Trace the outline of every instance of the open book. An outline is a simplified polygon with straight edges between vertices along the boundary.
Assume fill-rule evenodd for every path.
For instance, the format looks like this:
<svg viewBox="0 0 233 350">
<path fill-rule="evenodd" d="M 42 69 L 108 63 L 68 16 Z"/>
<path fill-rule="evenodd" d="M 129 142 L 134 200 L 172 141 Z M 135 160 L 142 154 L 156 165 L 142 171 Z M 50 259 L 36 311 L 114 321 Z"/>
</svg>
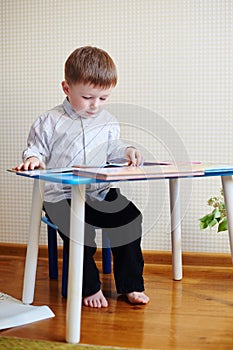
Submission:
<svg viewBox="0 0 233 350">
<path fill-rule="evenodd" d="M 196 164 L 190 163 L 180 163 L 176 164 L 168 162 L 164 162 L 158 163 L 149 162 L 142 165 L 144 166 L 133 167 L 135 166 L 127 166 L 119 167 L 113 166 L 101 168 L 95 167 L 92 168 L 88 167 L 74 167 L 73 172 L 74 175 L 86 177 L 100 179 L 98 180 L 114 181 L 112 180 L 143 179 L 152 178 L 157 179 L 177 177 L 196 176 L 204 176 L 204 167 L 200 163 Z"/>
</svg>

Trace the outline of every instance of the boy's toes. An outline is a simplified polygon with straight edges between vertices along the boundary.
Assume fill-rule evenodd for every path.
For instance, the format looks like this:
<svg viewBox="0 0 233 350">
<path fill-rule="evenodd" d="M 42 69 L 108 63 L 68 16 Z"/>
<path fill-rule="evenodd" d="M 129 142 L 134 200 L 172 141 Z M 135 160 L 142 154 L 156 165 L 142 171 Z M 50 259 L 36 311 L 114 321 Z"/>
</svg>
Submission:
<svg viewBox="0 0 233 350">
<path fill-rule="evenodd" d="M 98 291 L 98 292 L 90 296 L 84 297 L 83 299 L 83 303 L 84 305 L 89 307 L 96 308 L 107 307 L 108 305 L 108 303 L 101 290 Z"/>
<path fill-rule="evenodd" d="M 147 304 L 149 301 L 149 297 L 143 292 L 130 292 L 132 293 L 127 293 L 126 296 L 127 297 L 129 302 L 133 304 Z"/>
</svg>

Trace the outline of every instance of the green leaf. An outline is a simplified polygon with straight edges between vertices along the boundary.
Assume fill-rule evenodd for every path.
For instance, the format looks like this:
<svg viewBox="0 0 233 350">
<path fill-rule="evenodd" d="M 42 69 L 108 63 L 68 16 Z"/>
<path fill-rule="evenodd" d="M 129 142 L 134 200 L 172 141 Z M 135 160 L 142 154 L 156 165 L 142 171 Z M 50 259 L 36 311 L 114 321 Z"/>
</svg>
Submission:
<svg viewBox="0 0 233 350">
<path fill-rule="evenodd" d="M 212 214 L 213 214 L 215 219 L 220 218 L 221 218 L 221 214 L 219 210 L 217 208 L 213 210 Z"/>
<path fill-rule="evenodd" d="M 218 232 L 220 232 L 228 230 L 227 219 L 225 216 L 223 219 L 219 224 L 218 228 Z"/>
<path fill-rule="evenodd" d="M 211 227 L 212 227 L 217 224 L 219 219 L 216 219 L 215 217 L 215 213 L 212 212 L 212 213 L 206 215 L 202 218 L 198 220 L 200 220 L 200 228 L 203 229 L 207 228 L 208 226 Z"/>
<path fill-rule="evenodd" d="M 218 223 L 217 219 L 214 218 L 209 224 L 209 227 L 213 227 L 214 226 Z"/>
<path fill-rule="evenodd" d="M 209 223 L 210 222 L 215 218 L 215 214 L 211 213 L 210 213 L 206 215 L 201 219 L 202 222 L 206 222 L 208 225 Z"/>
<path fill-rule="evenodd" d="M 200 229 L 202 230 L 208 227 L 208 224 L 205 222 L 200 221 Z"/>
<path fill-rule="evenodd" d="M 203 222 L 210 221 L 208 220 L 210 216 L 211 215 L 213 214 L 208 214 L 199 219 L 202 223 Z"/>
</svg>

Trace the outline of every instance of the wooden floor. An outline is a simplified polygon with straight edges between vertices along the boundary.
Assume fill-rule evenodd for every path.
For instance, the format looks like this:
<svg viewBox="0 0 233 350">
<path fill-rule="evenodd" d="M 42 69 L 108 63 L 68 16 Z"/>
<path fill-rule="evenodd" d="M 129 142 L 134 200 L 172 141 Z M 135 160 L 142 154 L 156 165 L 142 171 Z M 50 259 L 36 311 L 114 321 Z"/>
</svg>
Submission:
<svg viewBox="0 0 233 350">
<path fill-rule="evenodd" d="M 171 266 L 163 264 L 146 264 L 144 273 L 146 290 L 151 300 L 147 306 L 134 306 L 127 303 L 124 298 L 116 294 L 112 275 L 102 275 L 103 289 L 109 301 L 109 307 L 105 309 L 91 309 L 83 306 L 82 315 L 82 328 L 81 343 L 145 349 L 219 349 L 233 349 L 233 269 L 231 265 L 224 267 L 215 266 L 211 267 L 205 266 L 184 266 L 184 278 L 180 282 L 172 280 Z M 0 336 L 27 338 L 65 342 L 65 324 L 66 302 L 60 295 L 60 281 L 48 281 L 47 260 L 42 257 L 39 261 L 34 305 L 48 305 L 54 312 L 57 317 L 27 325 L 1 331 Z M 21 299 L 24 264 L 24 257 L 0 256 L 0 291 Z"/>
</svg>

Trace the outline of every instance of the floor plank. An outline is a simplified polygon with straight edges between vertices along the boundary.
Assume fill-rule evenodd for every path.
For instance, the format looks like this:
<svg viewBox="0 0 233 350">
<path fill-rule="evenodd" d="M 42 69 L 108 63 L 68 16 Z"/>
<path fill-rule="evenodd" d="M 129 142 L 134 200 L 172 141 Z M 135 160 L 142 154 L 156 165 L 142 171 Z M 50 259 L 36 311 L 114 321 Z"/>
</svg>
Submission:
<svg viewBox="0 0 233 350">
<path fill-rule="evenodd" d="M 171 265 L 146 264 L 144 273 L 146 290 L 151 300 L 147 306 L 131 305 L 121 296 L 116 294 L 112 275 L 101 275 L 104 292 L 108 299 L 110 306 L 106 309 L 91 309 L 83 306 L 82 313 L 82 330 L 81 343 L 124 347 L 128 348 L 155 349 L 233 349 L 233 267 L 205 266 L 184 266 L 184 277 L 182 281 L 172 281 Z M 66 300 L 61 297 L 61 281 L 49 281 L 48 274 L 47 260 L 41 257 L 38 264 L 36 287 L 34 305 L 48 305 L 54 312 L 57 317 L 28 325 L 1 331 L 0 336 L 7 336 L 38 339 L 65 342 L 65 322 Z M 0 256 L 0 291 L 21 299 L 24 264 L 24 257 Z"/>
</svg>

